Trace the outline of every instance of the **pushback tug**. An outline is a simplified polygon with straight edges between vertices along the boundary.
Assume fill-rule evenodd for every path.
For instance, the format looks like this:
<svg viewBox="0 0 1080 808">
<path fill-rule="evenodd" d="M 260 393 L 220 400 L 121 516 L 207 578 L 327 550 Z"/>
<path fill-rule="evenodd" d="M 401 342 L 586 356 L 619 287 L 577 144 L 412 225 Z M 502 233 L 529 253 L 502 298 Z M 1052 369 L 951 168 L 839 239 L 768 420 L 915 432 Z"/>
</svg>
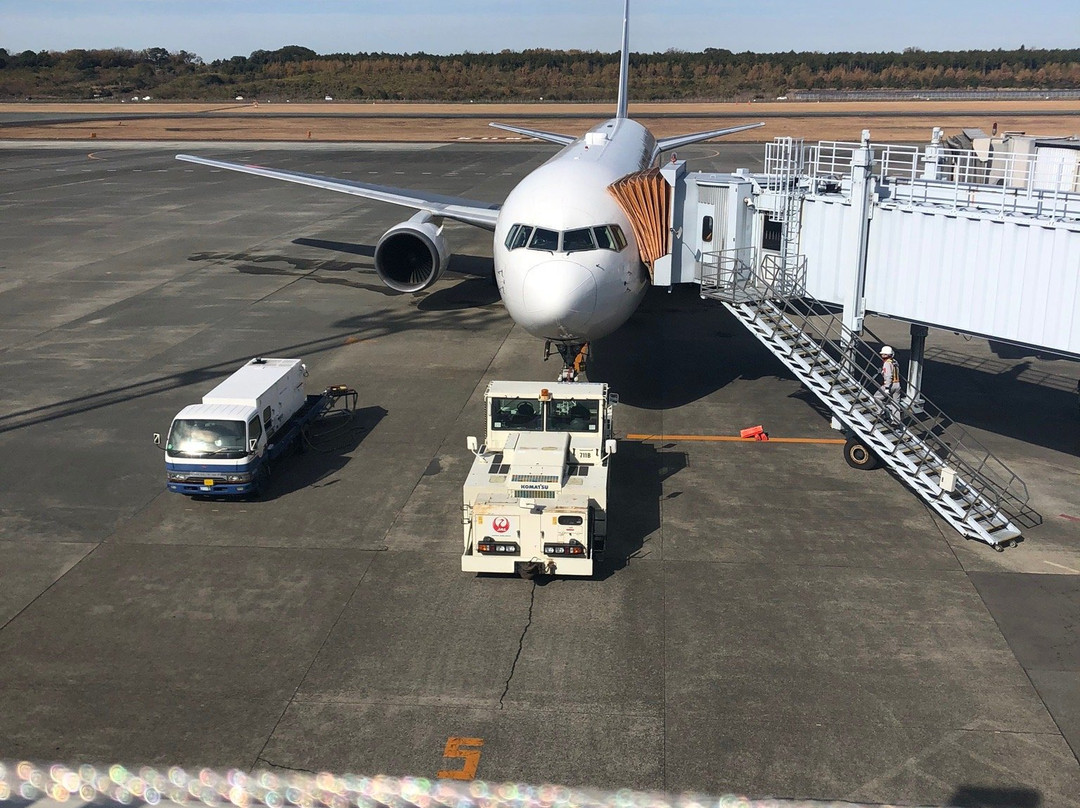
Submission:
<svg viewBox="0 0 1080 808">
<path fill-rule="evenodd" d="M 600 383 L 556 383 L 492 381 L 485 394 L 487 433 L 483 446 L 473 437 L 468 438 L 468 448 L 476 455 L 463 489 L 463 570 L 469 572 L 516 573 L 529 579 L 537 574 L 591 576 L 607 536 L 609 459 L 616 451 L 611 414 L 619 398 Z"/>
</svg>

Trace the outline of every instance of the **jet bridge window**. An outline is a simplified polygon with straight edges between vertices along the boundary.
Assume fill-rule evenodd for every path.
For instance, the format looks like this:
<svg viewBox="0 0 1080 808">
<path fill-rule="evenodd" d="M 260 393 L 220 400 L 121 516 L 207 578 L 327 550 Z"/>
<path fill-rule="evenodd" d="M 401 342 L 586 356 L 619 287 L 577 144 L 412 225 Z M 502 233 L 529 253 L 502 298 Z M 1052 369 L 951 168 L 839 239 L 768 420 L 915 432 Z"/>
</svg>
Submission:
<svg viewBox="0 0 1080 808">
<path fill-rule="evenodd" d="M 536 228 L 528 245 L 529 249 L 539 250 L 554 251 L 558 250 L 559 244 L 559 234 L 558 232 L 540 228 Z"/>
<path fill-rule="evenodd" d="M 592 250 L 596 249 L 596 245 L 593 239 L 593 234 L 591 228 L 584 228 L 566 231 L 563 235 L 563 251 L 568 253 L 580 251 Z"/>
<path fill-rule="evenodd" d="M 502 431 L 543 431 L 543 415 L 542 402 L 535 399 L 527 399 L 503 397 L 496 397 L 491 399 L 491 421 L 493 430 Z"/>
<path fill-rule="evenodd" d="M 548 409 L 547 430 L 554 432 L 599 432 L 601 402 L 597 400 L 561 400 L 557 399 L 549 402 Z"/>
<path fill-rule="evenodd" d="M 505 246 L 510 250 L 521 248 L 526 246 L 533 231 L 531 226 L 520 224 L 516 224 L 511 227 L 505 242 Z"/>
</svg>

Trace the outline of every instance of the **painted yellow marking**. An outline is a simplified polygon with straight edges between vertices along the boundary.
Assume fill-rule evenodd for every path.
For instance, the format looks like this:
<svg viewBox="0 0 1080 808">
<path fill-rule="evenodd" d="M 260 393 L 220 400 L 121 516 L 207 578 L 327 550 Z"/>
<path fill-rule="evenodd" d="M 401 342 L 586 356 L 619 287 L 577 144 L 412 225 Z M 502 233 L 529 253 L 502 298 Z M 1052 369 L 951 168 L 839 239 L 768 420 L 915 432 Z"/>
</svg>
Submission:
<svg viewBox="0 0 1080 808">
<path fill-rule="evenodd" d="M 481 755 L 480 749 L 471 747 L 482 747 L 484 742 L 482 738 L 450 737 L 447 742 L 444 751 L 444 758 L 459 758 L 464 760 L 464 766 L 459 770 L 443 770 L 438 772 L 437 777 L 441 779 L 474 780 Z"/>
<path fill-rule="evenodd" d="M 785 443 L 808 444 L 846 444 L 846 439 L 802 438 L 782 438 L 770 437 L 768 441 L 757 441 L 752 438 L 744 438 L 737 436 L 698 435 L 660 435 L 628 434 L 625 439 L 646 442 L 670 441 L 675 442 L 730 442 L 753 443 Z"/>
</svg>

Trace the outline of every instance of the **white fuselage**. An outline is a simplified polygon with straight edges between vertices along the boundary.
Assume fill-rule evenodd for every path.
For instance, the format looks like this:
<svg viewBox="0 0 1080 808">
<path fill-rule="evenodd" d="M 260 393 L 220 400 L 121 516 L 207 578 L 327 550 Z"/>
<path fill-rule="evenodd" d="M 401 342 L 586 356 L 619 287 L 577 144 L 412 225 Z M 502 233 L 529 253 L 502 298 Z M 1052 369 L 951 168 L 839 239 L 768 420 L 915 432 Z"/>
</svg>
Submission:
<svg viewBox="0 0 1080 808">
<path fill-rule="evenodd" d="M 582 344 L 608 335 L 625 322 L 638 307 L 648 283 L 647 274 L 641 260 L 630 222 L 608 189 L 613 182 L 651 165 L 656 140 L 644 126 L 624 117 L 600 123 L 527 176 L 511 191 L 500 211 L 494 234 L 494 267 L 500 293 L 512 319 L 538 338 Z M 526 246 L 510 249 L 505 242 L 516 224 L 558 233 L 616 225 L 625 237 L 625 246 L 618 248 L 570 249 L 542 249 Z"/>
</svg>

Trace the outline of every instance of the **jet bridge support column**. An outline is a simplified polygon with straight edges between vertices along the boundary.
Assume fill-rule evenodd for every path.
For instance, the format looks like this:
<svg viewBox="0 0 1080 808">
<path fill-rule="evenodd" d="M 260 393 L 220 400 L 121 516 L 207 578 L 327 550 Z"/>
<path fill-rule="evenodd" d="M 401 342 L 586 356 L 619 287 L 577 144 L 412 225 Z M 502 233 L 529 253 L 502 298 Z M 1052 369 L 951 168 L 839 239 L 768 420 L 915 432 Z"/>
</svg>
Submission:
<svg viewBox="0 0 1080 808">
<path fill-rule="evenodd" d="M 874 186 L 872 171 L 874 157 L 870 142 L 870 132 L 865 128 L 862 132 L 861 145 L 852 152 L 850 204 L 844 229 L 845 235 L 838 251 L 838 261 L 841 277 L 846 277 L 846 295 L 843 300 L 843 324 L 846 328 L 841 334 L 841 346 L 847 353 L 855 349 L 848 334 L 861 334 L 865 312 L 865 288 L 869 221 L 871 214 L 871 196 Z M 832 429 L 843 430 L 841 423 L 834 415 L 831 420 Z M 853 364 L 850 355 L 846 360 L 846 364 Z"/>
<path fill-rule="evenodd" d="M 923 412 L 923 398 L 921 392 L 926 338 L 928 333 L 928 327 L 911 323 L 910 330 L 911 341 L 910 348 L 910 356 L 908 365 L 906 390 L 903 402 L 906 407 L 916 412 Z"/>
<path fill-rule="evenodd" d="M 847 275 L 847 294 L 843 301 L 843 323 L 852 332 L 861 334 L 865 310 L 866 259 L 867 255 L 869 220 L 871 215 L 871 195 L 874 187 L 872 169 L 874 156 L 870 143 L 870 133 L 867 129 L 862 131 L 861 146 L 853 151 L 851 163 L 851 180 L 850 209 L 847 213 L 851 227 L 844 227 L 845 236 L 838 255 L 841 271 Z"/>
</svg>

